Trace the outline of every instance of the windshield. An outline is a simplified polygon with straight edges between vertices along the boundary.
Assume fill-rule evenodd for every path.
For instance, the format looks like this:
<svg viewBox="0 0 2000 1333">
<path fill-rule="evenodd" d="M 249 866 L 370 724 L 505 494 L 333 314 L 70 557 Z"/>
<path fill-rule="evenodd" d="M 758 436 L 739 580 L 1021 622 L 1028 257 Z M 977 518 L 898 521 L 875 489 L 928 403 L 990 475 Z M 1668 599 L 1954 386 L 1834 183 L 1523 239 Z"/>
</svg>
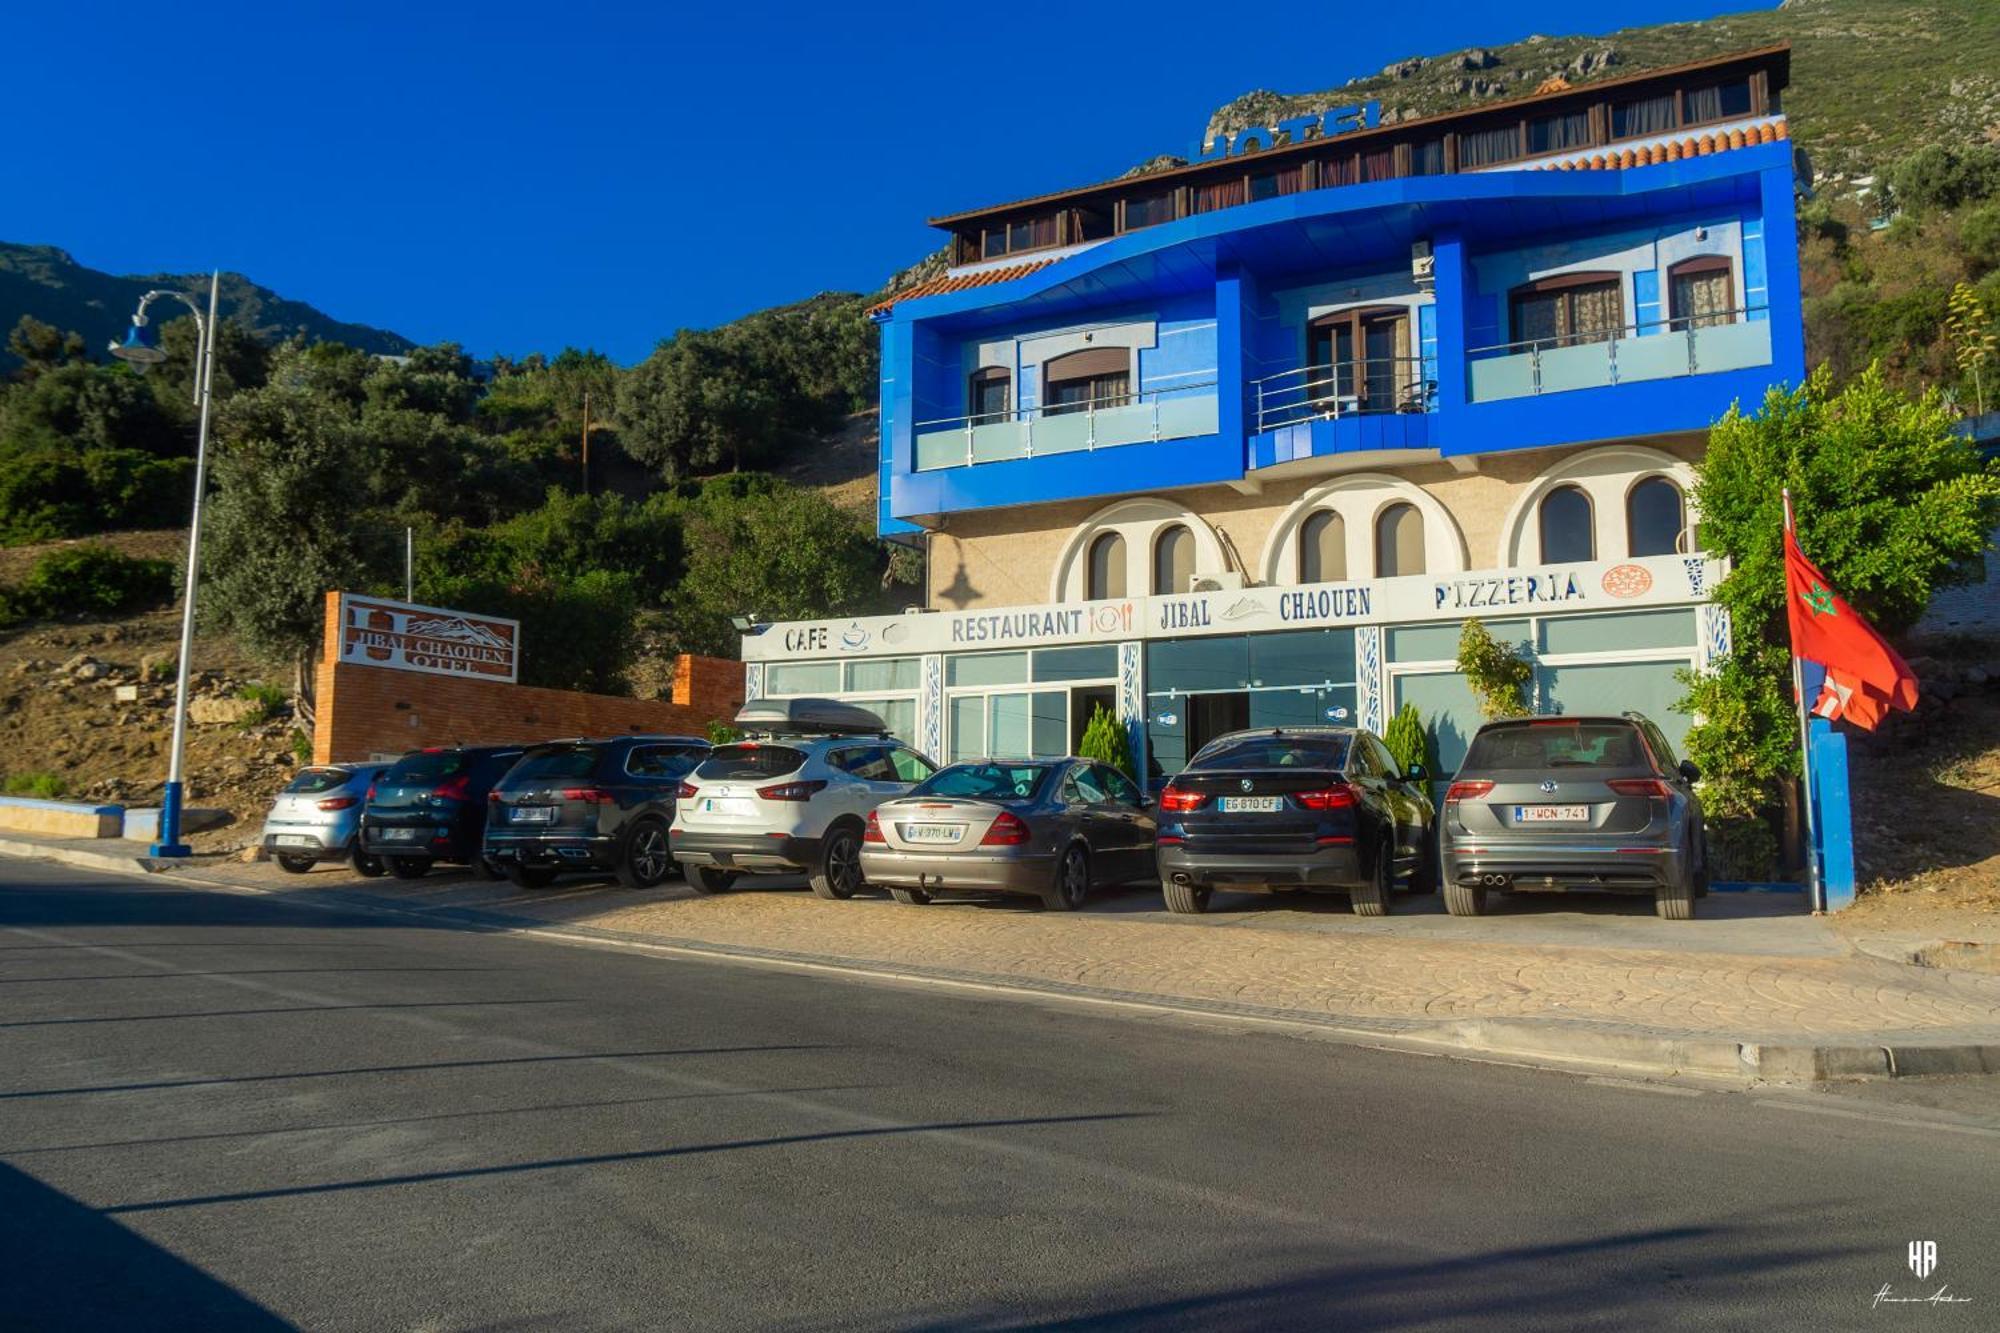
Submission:
<svg viewBox="0 0 2000 1333">
<path fill-rule="evenodd" d="M 1636 727 L 1622 722 L 1591 723 L 1538 720 L 1491 727 L 1480 732 L 1471 746 L 1462 771 L 1538 771 L 1554 768 L 1592 768 L 1621 769 L 1645 766 L 1646 760 Z"/>
<path fill-rule="evenodd" d="M 1032 800 L 1037 796 L 1052 770 L 1050 766 L 1030 764 L 970 763 L 946 767 L 912 789 L 911 795 L 1003 800 Z"/>
<path fill-rule="evenodd" d="M 507 779 L 508 785 L 513 786 L 525 781 L 545 779 L 579 779 L 589 777 L 595 769 L 598 759 L 597 747 L 584 745 L 546 747 L 528 751 L 509 773 Z"/>
<path fill-rule="evenodd" d="M 422 752 L 407 756 L 395 764 L 381 779 L 381 785 L 393 787 L 402 786 L 433 786 L 448 778 L 464 772 L 468 765 L 467 755 L 461 751 Z"/>
<path fill-rule="evenodd" d="M 780 776 L 797 771 L 806 761 L 806 753 L 790 747 L 757 743 L 744 743 L 719 747 L 695 770 L 695 776 L 705 779 L 756 779 Z"/>
<path fill-rule="evenodd" d="M 1349 744 L 1349 737 L 1339 734 L 1320 736 L 1259 735 L 1220 741 L 1199 753 L 1189 765 L 1189 769 L 1252 769 L 1275 768 L 1339 769 L 1345 765 Z"/>
<path fill-rule="evenodd" d="M 348 771 L 336 768 L 309 768 L 298 772 L 283 790 L 287 793 L 316 794 L 335 789 L 346 784 L 353 777 Z"/>
</svg>

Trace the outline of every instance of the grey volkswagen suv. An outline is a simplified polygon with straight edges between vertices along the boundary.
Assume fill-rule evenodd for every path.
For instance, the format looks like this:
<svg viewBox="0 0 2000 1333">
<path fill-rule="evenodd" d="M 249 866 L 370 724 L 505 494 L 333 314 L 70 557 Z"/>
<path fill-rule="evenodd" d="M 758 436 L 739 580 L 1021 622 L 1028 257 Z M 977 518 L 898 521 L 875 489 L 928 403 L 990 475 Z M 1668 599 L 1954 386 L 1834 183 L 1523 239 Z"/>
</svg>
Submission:
<svg viewBox="0 0 2000 1333">
<path fill-rule="evenodd" d="M 1481 726 L 1447 792 L 1439 819 L 1441 875 L 1447 908 L 1454 915 L 1478 915 L 1485 907 L 1488 891 L 1597 889 L 1651 894 L 1662 919 L 1689 920 L 1709 881 L 1703 814 L 1693 787 L 1700 774 L 1688 761 L 1677 761 L 1661 729 L 1638 712 L 1619 716 L 1554 716 L 1498 721 Z"/>
</svg>

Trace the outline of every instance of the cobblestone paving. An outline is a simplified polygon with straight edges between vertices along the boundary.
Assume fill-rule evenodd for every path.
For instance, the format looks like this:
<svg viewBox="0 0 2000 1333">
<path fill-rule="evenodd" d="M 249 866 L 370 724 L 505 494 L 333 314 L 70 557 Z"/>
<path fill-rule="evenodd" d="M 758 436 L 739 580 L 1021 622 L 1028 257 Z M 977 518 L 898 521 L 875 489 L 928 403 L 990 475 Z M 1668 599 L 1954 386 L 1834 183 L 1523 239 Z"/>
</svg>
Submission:
<svg viewBox="0 0 2000 1333">
<path fill-rule="evenodd" d="M 914 908 L 878 900 L 826 902 L 798 890 L 754 889 L 701 898 L 677 883 L 647 893 L 588 883 L 532 892 L 455 877 L 404 883 L 319 874 L 301 880 L 260 865 L 201 872 L 268 888 L 339 887 L 408 903 L 509 914 L 554 924 L 607 929 L 679 943 L 809 955 L 894 969 L 907 968 L 1393 1022 L 1493 1019 L 1569 1020 L 1762 1041 L 1862 1036 L 1933 1041 L 1954 1038 L 2000 1042 L 2000 977 L 1920 968 L 1863 956 L 1774 956 L 1686 948 L 1540 946 L 1483 939 L 1481 921 L 1464 922 L 1463 939 L 1441 940 L 1435 930 L 1400 936 L 1372 921 L 1366 929 L 1328 929 L 1328 917 L 1299 917 L 1301 928 L 1209 929 L 1210 919 L 1137 919 L 1114 912 L 1048 913 L 1030 907 L 943 902 Z"/>
</svg>

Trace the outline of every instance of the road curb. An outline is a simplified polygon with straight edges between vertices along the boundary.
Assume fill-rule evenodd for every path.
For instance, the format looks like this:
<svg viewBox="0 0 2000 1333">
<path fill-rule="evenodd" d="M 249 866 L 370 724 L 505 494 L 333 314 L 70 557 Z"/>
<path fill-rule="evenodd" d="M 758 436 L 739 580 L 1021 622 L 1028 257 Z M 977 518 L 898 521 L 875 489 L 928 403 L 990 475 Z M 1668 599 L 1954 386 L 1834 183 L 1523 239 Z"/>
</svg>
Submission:
<svg viewBox="0 0 2000 1333">
<path fill-rule="evenodd" d="M 439 922 L 467 929 L 591 946 L 839 974 L 856 978 L 940 986 L 1170 1014 L 1276 1025 L 1366 1046 L 1576 1069 L 1603 1069 L 1759 1083 L 1801 1083 L 1903 1077 L 2000 1073 L 2000 1043 L 1794 1043 L 1754 1041 L 1567 1020 L 1381 1020 L 902 963 L 752 947 L 549 922 L 474 908 L 414 905 L 350 889 L 274 889 L 193 875 L 180 863 L 0 839 L 0 856 L 53 861 L 91 870 L 148 878 L 213 892 L 247 893 L 295 904 Z"/>
</svg>

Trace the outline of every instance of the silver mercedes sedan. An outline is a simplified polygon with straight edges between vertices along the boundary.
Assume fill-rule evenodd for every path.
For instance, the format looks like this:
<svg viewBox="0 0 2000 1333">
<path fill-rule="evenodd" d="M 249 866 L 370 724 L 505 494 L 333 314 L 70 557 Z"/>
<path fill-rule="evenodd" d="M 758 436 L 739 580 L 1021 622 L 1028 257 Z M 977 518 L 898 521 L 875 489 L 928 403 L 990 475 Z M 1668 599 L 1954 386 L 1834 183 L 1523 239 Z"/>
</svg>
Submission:
<svg viewBox="0 0 2000 1333">
<path fill-rule="evenodd" d="M 860 857 L 866 882 L 888 888 L 898 903 L 925 904 L 940 892 L 1034 896 L 1051 910 L 1076 910 L 1094 887 L 1154 878 L 1155 820 L 1139 790 L 1121 771 L 1091 760 L 1072 758 L 1032 760 L 982 760 L 949 765 L 912 789 L 908 796 L 881 803 L 869 817 Z"/>
</svg>

